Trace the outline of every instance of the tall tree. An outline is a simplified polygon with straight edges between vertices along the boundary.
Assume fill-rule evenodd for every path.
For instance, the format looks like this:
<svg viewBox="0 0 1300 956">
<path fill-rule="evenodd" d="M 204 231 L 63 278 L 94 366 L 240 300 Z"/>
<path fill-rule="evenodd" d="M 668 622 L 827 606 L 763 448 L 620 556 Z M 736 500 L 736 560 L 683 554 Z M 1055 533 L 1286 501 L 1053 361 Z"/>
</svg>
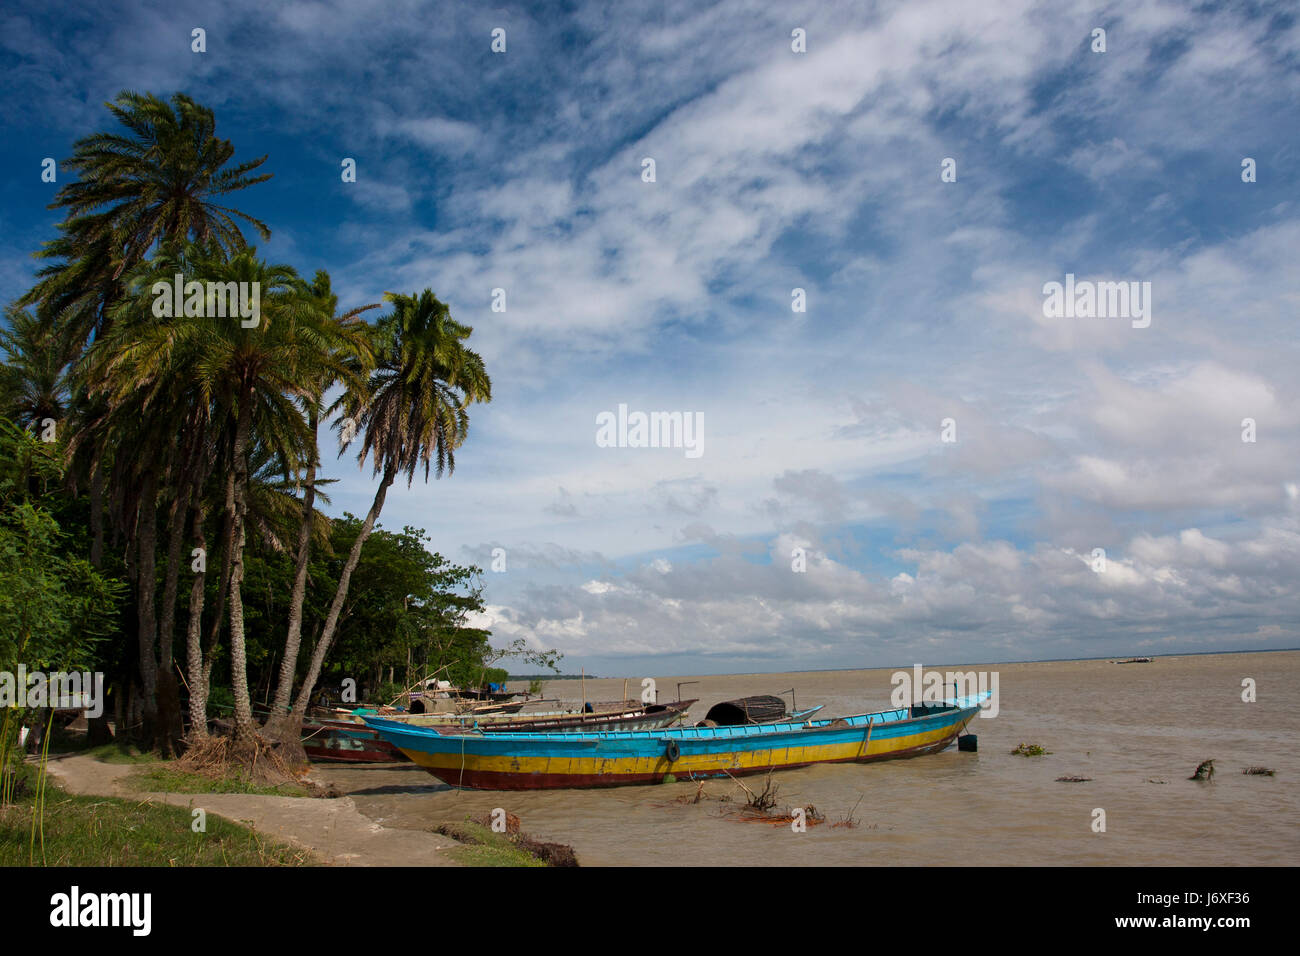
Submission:
<svg viewBox="0 0 1300 956">
<path fill-rule="evenodd" d="M 325 393 L 338 382 L 335 376 L 318 383 L 316 392 L 305 399 L 310 439 L 310 454 L 301 477 L 301 515 L 296 548 L 294 580 L 290 598 L 287 633 L 271 713 L 263 730 L 264 735 L 292 748 L 300 743 L 300 719 L 295 725 L 289 713 L 300 650 L 304 602 L 307 588 L 312 536 L 318 525 L 315 502 L 320 483 L 318 479 L 319 461 L 318 433 Z M 312 285 L 312 294 L 341 327 L 362 330 L 362 313 L 380 307 L 378 303 L 365 305 L 339 314 L 337 297 L 332 291 L 329 274 L 322 270 L 317 272 Z M 367 347 L 363 350 L 352 348 L 341 358 L 352 374 L 353 392 L 375 360 L 368 338 L 361 339 Z M 291 748 L 289 756 L 296 760 L 297 752 Z"/>
<path fill-rule="evenodd" d="M 192 247 L 177 261 L 161 255 L 139 274 L 135 301 L 138 310 L 146 293 L 175 270 L 204 277 L 218 287 L 242 283 L 260 289 L 260 311 L 246 327 L 239 317 L 182 316 L 118 326 L 106 340 L 96 374 L 110 400 L 139 423 L 158 413 L 175 422 L 186 402 L 200 410 L 210 409 L 218 447 L 229 451 L 220 507 L 223 513 L 223 588 L 227 595 L 232 678 L 237 733 L 246 738 L 254 732 L 247 681 L 242 590 L 250 484 L 250 456 L 258 443 L 296 468 L 314 454 L 312 437 L 301 410 L 307 400 L 318 401 L 322 382 L 337 380 L 354 390 L 364 381 L 364 366 L 356 361 L 370 353 L 362 327 L 338 322 L 291 267 L 264 263 L 252 248 L 225 260 Z M 200 675 L 190 674 L 191 689 Z"/>
<path fill-rule="evenodd" d="M 11 306 L 6 311 L 9 326 L 0 328 L 0 414 L 40 433 L 45 420 L 61 421 L 68 402 L 67 364 L 54 346 L 50 332 L 30 312 Z"/>
<path fill-rule="evenodd" d="M 122 127 L 121 131 L 100 132 L 76 141 L 73 157 L 63 163 L 79 177 L 60 189 L 50 207 L 65 210 L 59 237 L 46 244 L 39 257 L 51 260 L 22 302 L 36 305 L 42 321 L 53 329 L 63 361 L 72 361 L 88 346 L 108 333 L 126 291 L 126 280 L 156 247 L 192 240 L 229 254 L 248 248 L 239 223 L 251 224 L 263 239 L 270 237 L 268 227 L 253 216 L 221 204 L 223 197 L 270 178 L 270 173 L 254 174 L 267 157 L 232 164 L 234 146 L 216 136 L 213 112 L 179 92 L 168 102 L 154 95 L 123 91 L 107 107 Z M 87 472 L 91 490 L 92 565 L 98 566 L 102 552 L 105 469 L 112 465 L 114 448 L 98 439 L 77 443 L 70 481 Z M 156 527 L 155 502 L 134 494 L 118 497 L 118 504 L 139 509 L 129 514 L 119 510 L 114 519 L 125 532 L 138 586 L 153 600 L 152 585 L 144 576 L 154 560 L 140 548 L 139 536 L 151 537 Z M 73 411 L 79 432 L 91 439 L 109 434 L 103 424 L 116 409 L 74 387 Z M 154 709 L 150 660 L 155 649 L 155 607 L 138 607 L 141 678 L 146 685 L 144 708 L 147 717 Z M 165 490 L 149 476 L 143 476 L 139 489 L 153 494 Z M 171 592 L 164 586 L 164 604 Z"/>
<path fill-rule="evenodd" d="M 66 209 L 64 239 L 70 246 L 54 243 L 50 253 L 66 258 L 71 269 L 93 248 L 114 258 L 113 276 L 118 278 L 144 260 L 156 243 L 192 241 L 232 255 L 248 248 L 237 219 L 253 226 L 264 241 L 270 237 L 270 229 L 256 217 L 216 202 L 220 198 L 271 178 L 271 173 L 252 175 L 266 160 L 267 156 L 229 166 L 234 156 L 233 144 L 216 136 L 214 112 L 179 92 L 167 102 L 154 95 L 123 91 L 107 107 L 126 132 L 100 132 L 76 141 L 73 157 L 63 163 L 80 176 L 60 189 L 50 207 Z M 106 241 L 107 250 L 95 245 Z"/>
<path fill-rule="evenodd" d="M 358 462 L 372 461 L 372 474 L 380 476 L 379 486 L 342 570 L 336 591 L 292 711 L 300 725 L 335 633 L 361 551 L 382 510 L 388 489 L 403 472 L 411 485 L 418 466 L 423 465 L 426 482 L 432 466 L 438 478 L 455 470 L 455 450 L 465 442 L 469 428 L 468 405 L 491 400 L 491 382 L 480 356 L 465 345 L 473 329 L 452 319 L 448 308 L 428 288 L 416 297 L 389 293 L 384 298 L 395 306 L 391 314 L 376 324 L 376 366 L 363 390 L 346 390 L 343 405 L 347 417 L 341 423 L 345 449 L 350 443 L 349 429 L 357 429 L 362 439 Z"/>
</svg>

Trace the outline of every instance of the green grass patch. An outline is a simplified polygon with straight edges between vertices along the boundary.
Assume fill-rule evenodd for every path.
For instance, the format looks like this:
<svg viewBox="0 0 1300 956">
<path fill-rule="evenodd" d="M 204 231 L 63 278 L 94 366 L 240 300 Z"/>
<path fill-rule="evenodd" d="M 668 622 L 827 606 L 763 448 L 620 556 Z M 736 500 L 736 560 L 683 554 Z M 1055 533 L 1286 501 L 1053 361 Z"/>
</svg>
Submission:
<svg viewBox="0 0 1300 956">
<path fill-rule="evenodd" d="M 287 866 L 320 865 L 308 852 L 271 840 L 250 829 L 207 814 L 205 833 L 191 832 L 192 816 L 188 808 L 113 798 L 69 795 L 47 782 L 42 842 L 39 832 L 35 843 L 34 864 L 52 866 Z M 0 867 L 28 866 L 33 860 L 31 846 L 33 802 L 29 799 L 0 810 Z"/>
<path fill-rule="evenodd" d="M 156 755 L 141 751 L 133 744 L 114 741 L 92 748 L 88 748 L 81 752 L 85 755 L 93 757 L 100 762 L 115 764 L 127 764 L 148 763 L 157 759 Z"/>
<path fill-rule="evenodd" d="M 509 835 L 496 832 L 489 827 L 469 821 L 438 826 L 437 832 L 451 837 L 464 845 L 452 848 L 448 852 L 452 859 L 465 866 L 491 867 L 545 867 L 546 863 L 531 854 L 517 847 Z"/>
<path fill-rule="evenodd" d="M 181 770 L 166 764 L 158 764 L 135 771 L 123 781 L 124 785 L 139 792 L 192 793 L 196 794 L 229 793 L 300 797 L 310 795 L 306 787 L 295 784 L 285 784 L 277 786 L 258 785 L 238 776 L 215 777 Z"/>
<path fill-rule="evenodd" d="M 513 847 L 503 848 L 472 845 L 465 845 L 449 849 L 448 854 L 455 862 L 463 866 L 478 867 L 546 867 L 545 863 L 526 853 Z"/>
</svg>

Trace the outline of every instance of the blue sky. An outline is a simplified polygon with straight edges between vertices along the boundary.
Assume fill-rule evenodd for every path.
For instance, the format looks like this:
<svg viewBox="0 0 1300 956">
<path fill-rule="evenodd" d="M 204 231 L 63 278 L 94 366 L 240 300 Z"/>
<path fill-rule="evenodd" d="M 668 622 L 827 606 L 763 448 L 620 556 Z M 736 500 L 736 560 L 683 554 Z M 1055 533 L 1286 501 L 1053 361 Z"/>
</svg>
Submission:
<svg viewBox="0 0 1300 956">
<path fill-rule="evenodd" d="M 54 234 L 40 159 L 68 157 L 74 139 L 108 122 L 102 104 L 123 89 L 187 93 L 211 107 L 241 159 L 266 154 L 274 179 L 243 194 L 237 205 L 273 226 L 261 253 L 303 271 L 329 270 L 346 306 L 430 287 L 468 324 L 494 378 L 494 402 L 478 409 L 454 476 L 390 493 L 383 523 L 426 527 L 443 554 L 486 567 L 503 547 L 507 571 L 485 574 L 488 623 L 502 643 L 517 637 L 565 652 L 565 667 L 625 676 L 1300 646 L 1300 402 L 1298 398 L 1300 28 L 1292 4 L 742 3 L 489 5 L 447 3 L 177 4 L 7 8 L 0 23 L 0 292 L 8 302 L 28 286 L 38 245 Z M 1151 282 L 1152 322 L 1044 316 L 1042 287 L 1069 274 L 1088 280 Z M 597 447 L 596 415 L 620 406 L 703 415 L 704 450 Z M 334 510 L 365 511 L 374 488 L 348 458 L 332 464 Z M 342 158 L 357 159 L 358 182 L 340 181 Z M 207 53 L 191 52 L 192 28 L 207 30 Z M 941 182 L 941 161 L 956 159 L 957 181 Z M 807 312 L 791 312 L 793 288 L 806 290 Z M 1243 418 L 1256 420 L 1257 442 L 1241 442 Z M 806 30 L 807 53 L 791 51 L 793 29 Z M 1241 181 L 1243 158 L 1256 160 L 1257 182 Z M 490 51 L 493 29 L 506 30 L 506 52 Z M 940 441 L 943 419 L 955 420 L 956 442 Z M 494 288 L 506 290 L 506 312 L 490 309 Z M 1096 27 L 1107 30 L 1104 54 L 1090 49 Z M 655 159 L 656 182 L 642 182 L 643 158 Z M 793 549 L 805 549 L 806 571 L 792 571 Z"/>
</svg>

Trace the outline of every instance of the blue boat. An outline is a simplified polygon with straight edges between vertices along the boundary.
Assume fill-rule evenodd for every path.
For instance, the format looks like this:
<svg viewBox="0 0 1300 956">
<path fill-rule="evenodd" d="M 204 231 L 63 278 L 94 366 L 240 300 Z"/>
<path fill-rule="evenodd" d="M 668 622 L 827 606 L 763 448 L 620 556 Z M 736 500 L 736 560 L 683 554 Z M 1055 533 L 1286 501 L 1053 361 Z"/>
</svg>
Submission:
<svg viewBox="0 0 1300 956">
<path fill-rule="evenodd" d="M 366 724 L 409 758 L 446 783 L 459 788 L 497 790 L 598 787 L 662 782 L 666 777 L 689 780 L 749 774 L 835 762 L 865 762 L 934 753 L 949 747 L 992 694 L 986 692 L 942 702 L 843 718 L 713 727 L 678 727 L 646 731 L 590 733 L 442 733 L 437 729 L 366 716 Z"/>
</svg>

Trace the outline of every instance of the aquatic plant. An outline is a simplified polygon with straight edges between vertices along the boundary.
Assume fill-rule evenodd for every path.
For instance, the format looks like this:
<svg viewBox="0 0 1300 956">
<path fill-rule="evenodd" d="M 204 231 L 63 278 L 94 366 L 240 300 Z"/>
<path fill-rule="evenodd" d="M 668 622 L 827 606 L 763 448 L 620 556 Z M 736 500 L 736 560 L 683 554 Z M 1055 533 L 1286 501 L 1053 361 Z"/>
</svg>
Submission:
<svg viewBox="0 0 1300 956">
<path fill-rule="evenodd" d="M 1021 742 L 1015 749 L 1010 752 L 1012 755 L 1031 756 L 1038 756 L 1051 754 L 1053 752 L 1045 750 L 1041 745 Z"/>
</svg>

